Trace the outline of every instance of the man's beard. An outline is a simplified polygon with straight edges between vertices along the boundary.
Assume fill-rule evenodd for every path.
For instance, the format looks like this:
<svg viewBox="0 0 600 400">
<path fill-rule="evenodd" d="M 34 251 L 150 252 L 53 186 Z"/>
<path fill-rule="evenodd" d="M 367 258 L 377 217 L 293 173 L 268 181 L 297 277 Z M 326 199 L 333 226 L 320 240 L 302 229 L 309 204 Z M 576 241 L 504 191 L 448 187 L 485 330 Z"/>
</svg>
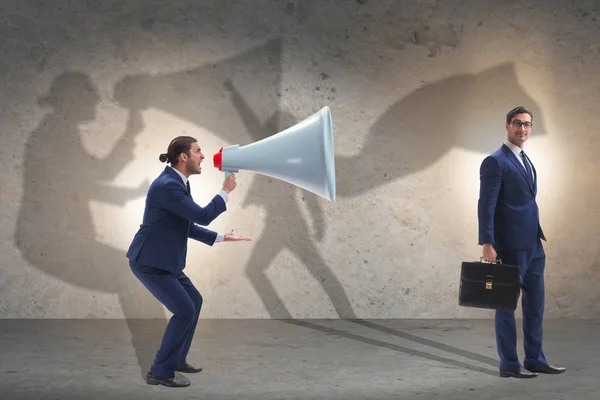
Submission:
<svg viewBox="0 0 600 400">
<path fill-rule="evenodd" d="M 189 160 L 186 166 L 189 174 L 198 174 L 200 173 L 199 169 L 201 168 L 195 164 L 192 160 Z"/>
</svg>

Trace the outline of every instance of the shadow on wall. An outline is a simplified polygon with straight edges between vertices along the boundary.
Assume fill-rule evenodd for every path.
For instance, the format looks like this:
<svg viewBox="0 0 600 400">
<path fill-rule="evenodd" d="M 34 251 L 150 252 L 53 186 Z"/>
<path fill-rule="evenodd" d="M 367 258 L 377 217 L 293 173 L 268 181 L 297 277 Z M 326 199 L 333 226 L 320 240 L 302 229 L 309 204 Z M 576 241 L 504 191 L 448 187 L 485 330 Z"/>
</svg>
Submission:
<svg viewBox="0 0 600 400">
<path fill-rule="evenodd" d="M 149 107 L 163 110 L 209 130 L 226 142 L 243 145 L 263 139 L 297 123 L 301 120 L 280 109 L 281 83 L 281 40 L 273 40 L 266 44 L 259 57 L 250 57 L 259 60 L 248 65 L 237 63 L 219 64 L 198 70 L 157 76 L 136 76 L 128 79 L 127 102 L 145 108 Z M 284 182 L 256 174 L 243 206 L 257 205 L 266 211 L 264 232 L 254 245 L 252 255 L 246 266 L 246 274 L 271 318 L 291 318 L 291 314 L 284 304 L 265 272 L 282 250 L 288 249 L 303 263 L 314 278 L 321 284 L 341 318 L 354 318 L 354 313 L 349 300 L 342 285 L 320 255 L 312 236 L 310 227 L 311 221 L 304 221 L 296 196 L 300 189 Z M 312 225 L 318 241 L 324 236 L 323 212 L 317 198 L 307 191 L 302 197 L 313 220 Z M 239 87 L 233 84 L 234 80 L 239 83 Z"/>
<path fill-rule="evenodd" d="M 364 146 L 356 157 L 336 157 L 336 170 L 339 195 L 349 197 L 354 196 L 428 167 L 455 146 L 486 154 L 495 150 L 504 140 L 504 115 L 516 105 L 523 104 L 531 108 L 535 115 L 536 135 L 546 131 L 537 105 L 518 81 L 512 64 L 504 64 L 476 74 L 460 75 L 425 85 L 393 105 L 371 129 Z M 246 266 L 246 274 L 271 318 L 284 319 L 292 316 L 265 272 L 282 250 L 288 250 L 303 264 L 322 287 L 340 318 L 356 319 L 353 308 L 342 284 L 320 254 L 317 245 L 325 231 L 323 211 L 317 197 L 288 183 L 256 174 L 243 206 L 259 206 L 266 212 L 264 232 L 254 246 L 252 255 Z M 281 110 L 277 99 L 281 91 L 280 67 L 275 56 L 269 58 L 268 71 L 274 79 L 268 86 L 248 87 L 247 80 L 255 77 L 248 73 L 235 84 L 217 67 L 208 78 L 206 74 L 170 75 L 146 82 L 142 91 L 148 90 L 149 106 L 161 109 L 209 129 L 224 140 L 242 145 L 263 139 L 297 123 L 302 119 Z M 223 82 L 223 89 L 229 94 L 233 109 L 215 122 L 215 118 L 207 115 L 208 101 L 215 101 L 202 90 L 202 81 Z M 269 45 L 272 55 L 279 54 L 279 43 L 273 42 Z M 306 221 L 302 216 L 301 207 L 308 211 L 312 221 Z M 257 99 L 260 95 L 266 95 L 269 100 Z M 302 205 L 298 204 L 297 197 L 301 197 Z M 240 135 L 242 131 L 250 137 Z M 242 127 L 237 126 L 241 119 Z"/>
<path fill-rule="evenodd" d="M 503 64 L 476 74 L 463 74 L 426 84 L 392 105 L 377 121 L 366 135 L 364 145 L 355 156 L 336 156 L 337 194 L 341 197 L 354 197 L 429 167 L 453 148 L 460 148 L 475 152 L 488 154 L 500 147 L 506 137 L 504 126 L 506 112 L 518 105 L 524 105 L 534 113 L 534 137 L 546 134 L 542 115 L 538 105 L 519 82 L 512 64 Z"/>
<path fill-rule="evenodd" d="M 135 189 L 115 188 L 100 185 L 98 181 L 110 181 L 132 160 L 135 137 L 144 129 L 140 112 L 132 112 L 125 132 L 108 156 L 103 159 L 98 159 L 87 153 L 82 143 L 78 124 L 95 120 L 96 108 L 100 100 L 97 89 L 87 75 L 77 72 L 65 72 L 56 78 L 52 84 L 49 95 L 39 100 L 40 104 L 51 109 L 44 117 L 28 139 L 25 151 L 25 165 L 24 196 L 19 213 L 15 241 L 25 259 L 35 267 L 70 284 L 102 292 L 117 294 L 124 314 L 127 318 L 140 363 L 148 365 L 153 359 L 146 344 L 146 334 L 138 329 L 139 325 L 133 319 L 144 315 L 164 319 L 162 308 L 134 277 L 131 273 L 123 251 L 97 241 L 89 206 L 92 199 L 123 205 L 129 200 L 144 195 L 147 188 L 143 185 Z M 159 338 L 154 338 L 155 343 L 159 343 Z"/>
<path fill-rule="evenodd" d="M 95 120 L 100 97 L 97 89 L 89 76 L 79 72 L 69 71 L 62 74 L 53 81 L 48 95 L 38 102 L 50 110 L 29 137 L 25 148 L 24 193 L 14 238 L 16 246 L 28 262 L 40 270 L 69 284 L 99 292 L 117 294 L 129 328 L 141 371 L 143 377 L 152 363 L 167 322 L 161 305 L 131 273 L 124 251 L 97 241 L 92 217 L 89 207 L 91 201 L 102 201 L 122 205 L 128 201 L 146 195 L 147 183 L 133 189 L 107 187 L 99 182 L 113 180 L 133 158 L 133 150 L 136 136 L 143 131 L 142 110 L 151 107 L 160 108 L 217 132 L 225 139 L 242 141 L 244 134 L 240 124 L 231 126 L 229 116 L 234 113 L 224 83 L 240 71 L 259 71 L 252 78 L 273 101 L 257 96 L 252 101 L 260 102 L 271 110 L 276 110 L 277 95 L 281 79 L 279 39 L 237 56 L 194 69 L 153 77 L 146 75 L 125 78 L 115 86 L 115 97 L 120 105 L 129 109 L 129 121 L 124 133 L 108 156 L 98 159 L 87 152 L 82 143 L 79 124 Z M 141 323 L 138 318 L 157 318 L 159 323 L 150 325 Z"/>
<path fill-rule="evenodd" d="M 24 196 L 14 240 L 26 260 L 39 269 L 70 284 L 101 292 L 118 294 L 143 375 L 152 362 L 153 357 L 166 323 L 161 306 L 131 274 L 123 251 L 97 242 L 89 209 L 90 200 L 120 204 L 146 194 L 144 185 L 136 189 L 108 188 L 96 182 L 112 180 L 132 159 L 135 136 L 143 130 L 141 112 L 148 108 L 161 109 L 210 130 L 227 142 L 244 144 L 264 138 L 295 124 L 299 119 L 280 109 L 281 79 L 281 42 L 275 40 L 237 56 L 194 69 L 156 76 L 142 75 L 126 78 L 117 85 L 115 98 L 130 111 L 129 123 L 123 136 L 107 157 L 98 160 L 86 152 L 80 139 L 79 124 L 94 119 L 99 96 L 89 76 L 75 72 L 65 72 L 54 81 L 50 94 L 40 102 L 51 109 L 31 135 L 26 147 Z M 358 156 L 336 158 L 338 195 L 355 196 L 431 165 L 454 146 L 480 152 L 491 152 L 503 141 L 503 116 L 512 106 L 523 104 L 534 109 L 537 135 L 544 131 L 538 108 L 518 82 L 511 65 L 504 65 L 473 75 L 462 75 L 428 84 L 394 104 L 371 129 Z M 319 281 L 341 318 L 355 318 L 353 309 L 343 287 L 320 255 L 316 243 L 324 233 L 323 212 L 315 195 L 304 191 L 301 197 L 314 221 L 304 221 L 296 196 L 300 189 L 280 181 L 257 175 L 243 205 L 257 205 L 266 209 L 265 231 L 256 243 L 246 269 L 247 276 L 272 318 L 291 318 L 290 314 L 265 273 L 279 252 L 287 248 L 303 262 L 314 278 Z M 161 326 L 149 333 L 134 319 L 149 316 L 159 318 Z M 497 130 L 489 131 L 490 121 L 498 121 Z"/>
<path fill-rule="evenodd" d="M 348 319 L 356 318 L 350 301 L 343 286 L 321 255 L 316 244 L 322 240 L 325 228 L 323 211 L 316 195 L 302 190 L 295 186 L 279 180 L 257 174 L 243 204 L 244 206 L 255 205 L 262 208 L 266 211 L 264 232 L 255 245 L 251 256 L 246 266 L 246 274 L 255 290 L 259 295 L 271 318 L 292 318 L 291 314 L 277 293 L 276 289 L 267 276 L 266 271 L 280 252 L 287 249 L 302 262 L 313 278 L 317 280 L 329 298 L 339 318 Z M 234 86 L 232 82 L 228 82 L 227 87 L 231 91 L 232 101 L 254 142 L 264 139 L 298 123 L 301 119 L 285 111 L 275 110 L 263 125 L 244 97 Z M 297 200 L 297 194 L 301 194 L 301 201 L 306 203 L 305 207 L 312 219 L 312 223 L 315 234 L 313 239 L 309 223 L 303 217 L 301 207 Z"/>
<path fill-rule="evenodd" d="M 348 157 L 335 157 L 338 194 L 343 197 L 352 197 L 430 166 L 454 147 L 482 153 L 491 153 L 505 140 L 504 125 L 505 114 L 516 105 L 523 104 L 530 108 L 535 116 L 536 134 L 545 134 L 543 119 L 538 106 L 518 81 L 513 66 L 506 64 L 472 75 L 462 75 L 428 84 L 405 97 L 391 107 L 372 128 L 358 156 Z M 303 191 L 301 198 L 313 220 L 314 238 L 308 222 L 302 218 L 300 207 L 295 200 L 297 188 L 284 182 L 257 175 L 244 204 L 262 207 L 266 212 L 264 232 L 258 241 L 246 268 L 246 274 L 272 318 L 281 319 L 291 318 L 291 314 L 284 304 L 265 272 L 280 252 L 286 249 L 299 259 L 324 289 L 340 318 L 352 319 L 357 318 L 343 286 L 320 254 L 316 244 L 322 239 L 325 229 L 322 209 L 316 195 Z M 251 104 L 230 81 L 226 85 L 231 92 L 233 102 L 254 142 L 260 140 L 295 124 L 299 119 L 279 109 L 262 125 Z"/>
</svg>

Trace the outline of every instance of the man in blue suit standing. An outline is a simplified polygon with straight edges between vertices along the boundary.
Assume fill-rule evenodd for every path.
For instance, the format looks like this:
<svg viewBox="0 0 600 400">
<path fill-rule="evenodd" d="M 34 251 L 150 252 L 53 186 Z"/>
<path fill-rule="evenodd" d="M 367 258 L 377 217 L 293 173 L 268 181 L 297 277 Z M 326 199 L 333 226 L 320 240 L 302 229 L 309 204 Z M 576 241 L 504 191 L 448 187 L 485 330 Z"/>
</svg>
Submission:
<svg viewBox="0 0 600 400">
<path fill-rule="evenodd" d="M 520 105 L 506 114 L 506 126 L 507 138 L 501 147 L 483 160 L 480 170 L 480 195 L 478 204 L 479 244 L 483 246 L 483 261 L 496 263 L 498 257 L 506 264 L 519 265 L 521 269 L 523 324 L 525 356 L 523 367 L 519 362 L 516 349 L 517 335 L 514 311 L 496 310 L 495 317 L 496 342 L 500 359 L 500 377 L 531 378 L 536 377 L 538 373 L 558 374 L 564 372 L 565 368 L 551 366 L 546 359 L 542 347 L 542 327 L 544 307 L 544 272 L 546 256 L 541 241 L 546 239 L 540 225 L 539 210 L 536 202 L 537 186 L 537 171 L 523 150 L 532 128 L 532 113 Z"/>
<path fill-rule="evenodd" d="M 199 226 L 207 226 L 218 216 L 225 211 L 229 193 L 236 187 L 235 174 L 225 179 L 222 189 L 206 207 L 202 208 L 193 201 L 188 179 L 191 174 L 201 174 L 201 162 L 205 159 L 195 138 L 187 136 L 180 136 L 172 140 L 166 153 L 159 156 L 160 161 L 170 163 L 151 185 L 147 195 L 143 221 L 128 250 L 127 254 L 132 272 L 142 283 L 173 315 L 168 324 L 154 362 L 147 375 L 147 384 L 174 387 L 189 386 L 189 382 L 175 377 L 175 371 L 194 373 L 203 370 L 190 365 L 186 360 L 198 320 L 203 300 L 201 295 L 183 271 L 186 265 L 187 241 L 191 238 L 211 246 L 216 242 L 250 240 L 244 237 L 218 233 Z"/>
</svg>

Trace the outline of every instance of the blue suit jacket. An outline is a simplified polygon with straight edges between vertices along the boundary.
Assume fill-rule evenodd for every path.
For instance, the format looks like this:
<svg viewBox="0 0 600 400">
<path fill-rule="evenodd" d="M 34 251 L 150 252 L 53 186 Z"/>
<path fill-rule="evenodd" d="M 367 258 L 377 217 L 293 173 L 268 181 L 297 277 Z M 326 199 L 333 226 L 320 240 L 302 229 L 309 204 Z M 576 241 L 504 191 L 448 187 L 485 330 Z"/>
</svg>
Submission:
<svg viewBox="0 0 600 400">
<path fill-rule="evenodd" d="M 188 237 L 212 246 L 217 236 L 216 232 L 200 227 L 195 224 L 205 225 L 209 224 L 226 209 L 226 203 L 220 195 L 216 195 L 208 205 L 203 208 L 197 205 L 193 200 L 181 178 L 172 168 L 167 166 L 164 170 L 153 182 L 150 187 L 147 195 L 143 220 L 138 231 L 135 235 L 126 255 L 131 261 L 161 269 L 177 274 L 183 270 L 186 264 L 187 247 Z"/>
<path fill-rule="evenodd" d="M 492 243 L 496 250 L 513 250 L 532 248 L 539 238 L 546 240 L 540 225 L 538 206 L 536 202 L 537 186 L 537 173 L 532 164 L 534 180 L 533 184 L 528 180 L 526 170 L 515 155 L 505 144 L 483 160 L 480 170 L 480 195 L 478 203 L 478 215 L 479 227 L 478 232 L 479 244 Z"/>
</svg>

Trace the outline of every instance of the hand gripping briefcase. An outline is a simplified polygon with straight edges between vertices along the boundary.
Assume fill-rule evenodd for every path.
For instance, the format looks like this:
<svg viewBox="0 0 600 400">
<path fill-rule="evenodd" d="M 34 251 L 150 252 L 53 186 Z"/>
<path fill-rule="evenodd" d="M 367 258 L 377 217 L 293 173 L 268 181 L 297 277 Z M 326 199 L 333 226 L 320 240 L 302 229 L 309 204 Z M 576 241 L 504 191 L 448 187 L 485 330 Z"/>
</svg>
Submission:
<svg viewBox="0 0 600 400">
<path fill-rule="evenodd" d="M 516 310 L 521 287 L 520 268 L 519 266 L 504 264 L 499 260 L 495 263 L 483 262 L 483 256 L 479 262 L 472 262 L 466 261 L 462 262 L 460 278 L 459 301 L 460 306 L 501 310 Z"/>
</svg>

